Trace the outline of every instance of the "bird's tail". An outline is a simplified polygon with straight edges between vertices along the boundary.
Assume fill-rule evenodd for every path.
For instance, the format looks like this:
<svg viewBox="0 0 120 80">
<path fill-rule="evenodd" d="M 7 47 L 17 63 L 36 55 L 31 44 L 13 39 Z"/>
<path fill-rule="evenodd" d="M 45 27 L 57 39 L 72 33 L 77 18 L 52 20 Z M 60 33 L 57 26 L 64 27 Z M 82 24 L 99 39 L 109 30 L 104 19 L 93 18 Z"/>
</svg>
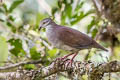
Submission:
<svg viewBox="0 0 120 80">
<path fill-rule="evenodd" d="M 97 43 L 93 46 L 96 48 L 98 48 L 108 52 L 109 51 L 102 46 L 96 42 L 94 43 Z"/>
</svg>

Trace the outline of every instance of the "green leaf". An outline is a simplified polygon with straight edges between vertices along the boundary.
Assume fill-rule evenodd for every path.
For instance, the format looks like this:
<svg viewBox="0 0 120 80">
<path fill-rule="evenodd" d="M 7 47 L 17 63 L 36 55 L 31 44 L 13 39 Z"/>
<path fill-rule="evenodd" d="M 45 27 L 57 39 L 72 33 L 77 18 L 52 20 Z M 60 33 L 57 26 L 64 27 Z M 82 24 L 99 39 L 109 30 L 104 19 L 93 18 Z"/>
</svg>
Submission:
<svg viewBox="0 0 120 80">
<path fill-rule="evenodd" d="M 92 20 L 91 23 L 87 26 L 87 33 L 90 33 L 92 29 L 93 30 L 92 32 L 93 32 L 94 35 L 94 32 L 96 31 L 97 28 L 96 27 L 98 26 L 99 20 L 95 18 L 94 16 L 92 17 L 93 19 Z M 95 36 L 93 35 L 93 36 Z M 94 30 L 95 30 L 95 31 Z M 96 34 L 95 35 L 96 35 Z"/>
<path fill-rule="evenodd" d="M 23 2 L 25 1 L 23 0 L 14 0 L 14 1 L 10 7 L 9 10 L 10 13 L 19 5 Z"/>
<path fill-rule="evenodd" d="M 95 12 L 93 11 L 95 10 L 91 10 L 89 11 L 86 13 L 85 13 L 82 11 L 81 10 L 79 17 L 78 14 L 74 15 L 73 18 L 77 18 L 75 20 L 70 23 L 73 25 L 77 23 L 81 20 L 85 18 L 87 16 Z"/>
<path fill-rule="evenodd" d="M 14 21 L 15 20 L 13 16 L 11 14 L 8 18 L 10 19 L 8 20 Z"/>
<path fill-rule="evenodd" d="M 0 19 L 0 22 L 4 22 L 4 20 L 2 19 Z"/>
<path fill-rule="evenodd" d="M 83 8 L 82 7 L 84 3 L 85 2 L 79 2 L 81 3 L 77 5 L 75 9 L 76 13 L 77 12 L 81 9 L 79 8 Z"/>
<path fill-rule="evenodd" d="M 84 14 L 83 10 L 82 13 L 81 11 L 79 17 L 77 14 L 73 16 L 73 18 L 77 18 L 75 20 L 71 22 L 72 25 L 76 24 L 78 22 L 82 19 L 83 19 L 85 14 Z"/>
<path fill-rule="evenodd" d="M 65 12 L 62 12 L 61 20 L 61 24 L 64 25 L 65 23 L 66 15 L 65 17 Z"/>
<path fill-rule="evenodd" d="M 11 23 L 13 22 L 8 21 L 6 22 L 7 26 L 11 28 L 12 32 L 16 32 L 16 27 Z"/>
<path fill-rule="evenodd" d="M 7 26 L 12 27 L 14 26 L 8 21 L 6 22 Z"/>
<path fill-rule="evenodd" d="M 23 66 L 25 67 L 24 68 L 28 70 L 35 69 L 36 68 L 34 64 L 27 64 Z"/>
<path fill-rule="evenodd" d="M 71 4 L 67 4 L 65 9 L 66 13 L 66 14 L 70 19 L 72 15 L 72 5 Z"/>
<path fill-rule="evenodd" d="M 54 7 L 56 8 L 52 8 L 52 15 L 54 15 L 58 10 L 58 8 Z"/>
<path fill-rule="evenodd" d="M 92 37 L 93 39 L 96 35 L 96 34 L 98 31 L 95 27 L 92 32 Z"/>
<path fill-rule="evenodd" d="M 18 57 L 20 52 L 23 50 L 22 45 L 22 41 L 19 39 L 11 39 L 8 41 L 11 45 L 11 46 L 15 47 L 9 51 L 14 55 Z"/>
<path fill-rule="evenodd" d="M 0 7 L 0 13 L 4 13 L 4 11 L 3 7 Z"/>
<path fill-rule="evenodd" d="M 8 56 L 8 45 L 5 38 L 1 36 L 0 37 L 0 62 L 3 62 L 7 60 Z M 0 66 L 5 65 L 2 63 L 0 63 Z"/>
<path fill-rule="evenodd" d="M 55 57 L 56 52 L 57 54 L 57 49 L 53 49 L 48 51 L 49 57 Z"/>
<path fill-rule="evenodd" d="M 60 0 L 58 0 L 58 7 L 61 8 L 62 6 L 62 1 Z"/>
<path fill-rule="evenodd" d="M 41 54 L 38 52 L 37 51 L 36 47 L 32 47 L 30 50 L 30 55 L 33 60 L 37 60 L 41 58 Z"/>
<path fill-rule="evenodd" d="M 90 33 L 91 28 L 96 24 L 96 23 L 94 16 L 91 22 L 87 27 L 87 33 Z"/>
<path fill-rule="evenodd" d="M 5 4 L 3 4 L 3 7 L 6 13 L 8 12 L 7 5 Z"/>
</svg>

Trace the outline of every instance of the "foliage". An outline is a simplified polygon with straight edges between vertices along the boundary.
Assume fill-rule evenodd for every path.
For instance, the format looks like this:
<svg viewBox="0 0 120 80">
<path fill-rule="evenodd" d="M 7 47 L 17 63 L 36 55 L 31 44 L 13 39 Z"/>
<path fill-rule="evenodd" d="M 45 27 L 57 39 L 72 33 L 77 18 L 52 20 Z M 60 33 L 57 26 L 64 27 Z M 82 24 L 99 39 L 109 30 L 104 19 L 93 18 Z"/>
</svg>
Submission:
<svg viewBox="0 0 120 80">
<path fill-rule="evenodd" d="M 0 37 L 0 62 L 3 62 L 7 60 L 8 56 L 8 45 L 5 38 L 1 36 Z M 1 67 L 3 64 L 0 64 Z"/>
<path fill-rule="evenodd" d="M 85 30 L 87 34 L 91 36 L 95 39 L 96 38 L 98 33 L 100 33 L 101 29 L 101 28 L 105 30 L 107 25 L 104 24 L 109 22 L 101 18 L 96 15 L 95 14 L 95 9 L 93 8 L 91 8 L 85 11 L 86 5 L 91 4 L 91 7 L 93 7 L 92 3 L 87 0 L 57 0 L 57 4 L 53 4 L 56 5 L 52 7 L 50 4 L 51 14 L 51 15 L 48 15 L 47 10 L 43 10 L 39 5 L 37 1 L 38 6 L 36 6 L 41 8 L 37 11 L 36 7 L 34 12 L 32 9 L 27 10 L 24 4 L 26 5 L 29 4 L 24 2 L 27 0 L 15 0 L 11 1 L 7 1 L 0 5 L 0 62 L 3 61 L 9 61 L 13 63 L 25 61 L 34 60 L 42 60 L 47 62 L 39 64 L 43 66 L 48 66 L 51 61 L 56 58 L 64 55 L 68 52 L 60 50 L 51 47 L 47 40 L 44 31 L 46 30 L 42 30 L 40 33 L 38 30 L 40 20 L 44 19 L 44 18 L 52 15 L 55 18 L 56 23 L 63 25 L 65 25 L 78 29 L 82 27 L 83 28 L 85 27 Z M 92 59 L 92 58 L 96 57 L 95 53 L 98 53 L 97 57 L 100 57 L 100 60 L 103 61 L 104 61 L 101 56 L 101 53 L 105 53 L 103 52 L 98 52 L 94 49 L 90 52 L 88 51 L 90 54 L 88 57 L 88 59 Z M 33 64 L 31 65 L 26 65 L 22 68 L 29 69 L 34 69 L 39 67 L 37 64 L 37 66 Z M 118 59 L 120 59 L 119 55 L 119 46 L 117 46 L 116 50 L 113 52 L 117 53 L 114 57 Z M 86 54 L 79 55 L 78 61 L 80 59 L 82 60 L 85 55 L 87 55 L 87 50 L 82 52 Z M 84 26 L 81 26 L 80 22 L 81 22 L 84 21 L 86 25 Z M 110 46 L 110 44 L 109 43 L 101 42 L 103 45 L 107 45 Z M 35 4 L 33 3 L 29 5 L 33 6 Z M 4 65 L 0 63 L 0 67 Z M 44 1 L 48 4 L 49 4 L 46 0 Z M 103 57 L 104 58 L 106 58 L 106 55 Z M 91 19 L 86 19 L 89 17 Z M 108 55 L 107 55 L 108 58 L 110 56 Z M 63 75 L 62 78 L 60 79 L 63 79 Z M 35 2 L 35 0 L 32 1 Z M 86 79 L 86 77 L 83 78 Z M 28 0 L 31 1 L 33 0 Z"/>
</svg>

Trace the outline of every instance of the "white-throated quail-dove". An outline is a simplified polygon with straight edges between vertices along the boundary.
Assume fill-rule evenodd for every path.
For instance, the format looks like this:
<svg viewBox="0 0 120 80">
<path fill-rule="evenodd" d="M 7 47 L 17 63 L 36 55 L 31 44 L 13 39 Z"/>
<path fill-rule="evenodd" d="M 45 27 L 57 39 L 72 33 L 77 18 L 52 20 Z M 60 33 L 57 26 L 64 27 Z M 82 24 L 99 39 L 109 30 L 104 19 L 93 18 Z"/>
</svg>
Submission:
<svg viewBox="0 0 120 80">
<path fill-rule="evenodd" d="M 44 28 L 46 28 L 46 33 L 49 43 L 51 43 L 51 45 L 59 49 L 68 50 L 66 51 L 71 51 L 73 55 L 73 53 L 77 53 L 73 56 L 72 61 L 73 59 L 76 55 L 77 55 L 78 51 L 84 49 L 97 48 L 101 49 L 105 51 L 109 51 L 100 45 L 94 40 L 90 37 L 85 34 L 80 32 L 80 31 L 67 27 L 56 24 L 51 18 L 46 18 L 44 19 L 40 22 L 40 25 L 39 29 Z M 70 54 L 65 57 L 68 57 L 70 55 L 72 55 Z"/>
</svg>

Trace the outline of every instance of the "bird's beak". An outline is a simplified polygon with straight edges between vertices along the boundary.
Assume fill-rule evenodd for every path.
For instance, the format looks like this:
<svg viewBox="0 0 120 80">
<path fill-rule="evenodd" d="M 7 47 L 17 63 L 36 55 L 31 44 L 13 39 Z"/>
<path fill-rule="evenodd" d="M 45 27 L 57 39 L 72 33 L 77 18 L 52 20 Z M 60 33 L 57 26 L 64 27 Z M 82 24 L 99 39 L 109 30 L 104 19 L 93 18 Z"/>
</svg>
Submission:
<svg viewBox="0 0 120 80">
<path fill-rule="evenodd" d="M 40 24 L 38 31 L 39 30 L 40 31 L 42 27 Z"/>
<path fill-rule="evenodd" d="M 40 32 L 41 28 L 40 26 L 38 30 L 39 30 Z"/>
</svg>

